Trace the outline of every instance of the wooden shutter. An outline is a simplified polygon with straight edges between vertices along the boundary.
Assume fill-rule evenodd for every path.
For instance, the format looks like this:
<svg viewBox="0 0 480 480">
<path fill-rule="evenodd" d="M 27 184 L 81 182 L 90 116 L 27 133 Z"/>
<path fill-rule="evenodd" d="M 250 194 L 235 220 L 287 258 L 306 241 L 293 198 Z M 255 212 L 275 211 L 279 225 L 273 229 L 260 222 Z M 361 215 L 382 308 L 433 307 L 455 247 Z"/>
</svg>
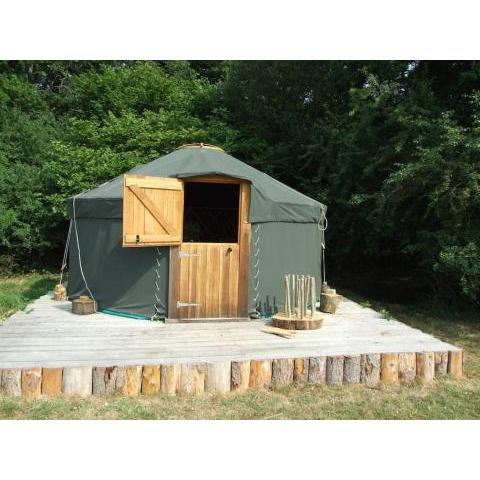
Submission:
<svg viewBox="0 0 480 480">
<path fill-rule="evenodd" d="M 183 230 L 183 218 L 184 188 L 183 181 L 175 178 L 154 177 L 135 175 L 124 175 L 123 224 L 123 247 L 136 247 L 178 245 L 182 242 Z"/>
</svg>

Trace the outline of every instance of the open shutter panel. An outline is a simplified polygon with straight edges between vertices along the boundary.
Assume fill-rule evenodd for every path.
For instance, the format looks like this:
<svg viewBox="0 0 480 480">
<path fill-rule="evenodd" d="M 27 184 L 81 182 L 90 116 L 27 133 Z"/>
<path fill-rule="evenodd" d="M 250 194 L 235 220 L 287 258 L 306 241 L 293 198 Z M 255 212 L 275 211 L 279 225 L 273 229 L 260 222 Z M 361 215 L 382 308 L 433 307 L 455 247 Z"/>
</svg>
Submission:
<svg viewBox="0 0 480 480">
<path fill-rule="evenodd" d="M 184 193 L 183 181 L 175 178 L 152 177 L 136 175 L 124 175 L 123 217 L 123 246 L 128 247 L 161 246 L 178 245 L 182 242 Z"/>
</svg>

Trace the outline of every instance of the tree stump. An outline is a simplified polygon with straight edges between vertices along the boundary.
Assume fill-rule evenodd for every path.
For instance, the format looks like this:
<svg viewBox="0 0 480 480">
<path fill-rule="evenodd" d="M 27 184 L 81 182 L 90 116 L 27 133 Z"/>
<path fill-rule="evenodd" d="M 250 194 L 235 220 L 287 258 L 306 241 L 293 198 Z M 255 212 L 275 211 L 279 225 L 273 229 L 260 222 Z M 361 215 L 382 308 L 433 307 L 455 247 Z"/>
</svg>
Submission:
<svg viewBox="0 0 480 480">
<path fill-rule="evenodd" d="M 294 363 L 294 359 L 277 359 L 273 360 L 272 365 L 272 385 L 277 386 L 282 386 L 291 384 L 293 381 Z"/>
<path fill-rule="evenodd" d="M 373 353 L 371 354 L 365 354 L 361 356 L 360 375 L 360 382 L 370 387 L 377 387 L 380 381 L 380 354 Z"/>
<path fill-rule="evenodd" d="M 161 365 L 161 392 L 166 395 L 171 396 L 175 395 L 179 388 L 181 369 L 181 365 L 177 364 L 170 365 Z"/>
<path fill-rule="evenodd" d="M 66 289 L 63 285 L 59 284 L 57 284 L 54 289 L 54 300 L 57 301 L 63 301 L 67 300 Z"/>
<path fill-rule="evenodd" d="M 272 375 L 272 360 L 250 360 L 250 371 L 249 386 L 254 389 L 258 389 L 265 388 L 271 385 Z"/>
<path fill-rule="evenodd" d="M 435 369 L 434 352 L 420 352 L 415 355 L 416 357 L 417 377 L 423 381 L 427 383 L 434 381 Z"/>
<path fill-rule="evenodd" d="M 416 352 L 411 352 L 409 353 L 399 353 L 399 370 L 398 375 L 400 383 L 405 384 L 410 384 L 414 382 L 416 377 Z"/>
<path fill-rule="evenodd" d="M 63 368 L 44 368 L 42 371 L 42 383 L 41 387 L 43 395 L 50 396 L 57 396 L 61 395 L 62 391 Z"/>
<path fill-rule="evenodd" d="M 205 380 L 206 368 L 204 364 L 182 364 L 181 368 L 179 389 L 179 393 L 184 394 L 190 394 L 197 395 L 203 393 L 205 388 Z"/>
<path fill-rule="evenodd" d="M 333 357 L 327 357 L 326 370 L 326 381 L 328 385 L 342 385 L 343 381 L 344 356 L 335 356 Z"/>
<path fill-rule="evenodd" d="M 80 296 L 79 298 L 72 301 L 72 313 L 82 315 L 94 314 L 97 310 L 97 305 L 95 301 L 91 298 L 87 296 Z"/>
<path fill-rule="evenodd" d="M 127 396 L 138 396 L 141 390 L 142 378 L 142 366 L 129 366 L 125 368 L 123 390 L 123 394 Z"/>
<path fill-rule="evenodd" d="M 435 375 L 437 376 L 446 375 L 448 370 L 448 352 L 435 352 Z"/>
<path fill-rule="evenodd" d="M 308 358 L 298 358 L 294 360 L 294 365 L 293 380 L 295 384 L 304 384 L 308 382 L 308 378 L 309 360 Z"/>
<path fill-rule="evenodd" d="M 21 369 L 2 369 L 1 387 L 5 395 L 11 397 L 19 397 L 22 395 L 21 388 Z"/>
<path fill-rule="evenodd" d="M 349 385 L 357 384 L 360 383 L 361 359 L 360 355 L 352 355 L 344 357 L 344 362 L 343 383 Z"/>
<path fill-rule="evenodd" d="M 337 294 L 325 293 L 321 293 L 320 298 L 320 310 L 325 313 L 335 314 L 343 299 L 342 295 Z"/>
<path fill-rule="evenodd" d="M 399 380 L 398 371 L 398 353 L 386 353 L 381 355 L 381 379 L 382 383 L 387 384 L 397 384 Z"/>
<path fill-rule="evenodd" d="M 461 378 L 463 375 L 463 370 L 464 354 L 462 350 L 458 351 L 449 351 L 448 369 L 448 373 L 455 378 Z"/>
<path fill-rule="evenodd" d="M 92 394 L 92 367 L 69 367 L 63 369 L 62 390 L 64 394 L 73 396 L 76 395 L 84 397 Z"/>
<path fill-rule="evenodd" d="M 155 395 L 159 393 L 161 388 L 161 370 L 160 366 L 144 366 L 142 376 L 142 384 L 141 388 L 142 394 L 149 395 Z"/>
<path fill-rule="evenodd" d="M 41 368 L 33 368 L 29 369 L 23 369 L 21 376 L 22 390 L 22 394 L 25 399 L 35 399 L 41 396 L 42 370 Z"/>
<path fill-rule="evenodd" d="M 214 392 L 225 393 L 230 391 L 231 379 L 231 362 L 227 361 L 225 362 L 209 363 L 206 368 L 205 389 L 208 392 Z"/>
<path fill-rule="evenodd" d="M 326 357 L 322 357 L 312 357 L 309 359 L 308 378 L 308 382 L 314 384 L 326 384 Z"/>
<path fill-rule="evenodd" d="M 235 361 L 231 363 L 231 391 L 243 392 L 249 388 L 250 378 L 250 361 L 241 361 L 235 362 Z"/>
</svg>

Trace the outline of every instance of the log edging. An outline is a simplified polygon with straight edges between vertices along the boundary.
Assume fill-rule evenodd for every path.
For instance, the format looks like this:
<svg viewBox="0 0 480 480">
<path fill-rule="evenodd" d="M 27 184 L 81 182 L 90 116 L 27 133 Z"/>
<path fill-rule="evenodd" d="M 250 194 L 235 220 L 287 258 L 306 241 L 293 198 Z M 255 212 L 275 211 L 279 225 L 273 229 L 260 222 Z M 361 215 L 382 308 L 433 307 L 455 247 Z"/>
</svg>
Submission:
<svg viewBox="0 0 480 480">
<path fill-rule="evenodd" d="M 208 363 L 184 363 L 180 364 L 97 367 L 31 368 L 0 370 L 0 391 L 7 396 L 34 399 L 61 395 L 86 397 L 90 395 L 101 396 L 115 393 L 129 396 L 162 394 L 166 395 L 187 394 L 197 395 L 206 392 L 243 392 L 249 389 L 258 389 L 295 384 L 315 384 L 344 385 L 363 384 L 369 387 L 375 387 L 382 383 L 387 385 L 410 384 L 417 379 L 425 383 L 433 382 L 435 378 L 447 375 L 457 378 L 463 377 L 464 361 L 464 350 L 433 352 L 370 353 L 350 355 L 322 356 L 301 358 L 257 359 Z"/>
</svg>

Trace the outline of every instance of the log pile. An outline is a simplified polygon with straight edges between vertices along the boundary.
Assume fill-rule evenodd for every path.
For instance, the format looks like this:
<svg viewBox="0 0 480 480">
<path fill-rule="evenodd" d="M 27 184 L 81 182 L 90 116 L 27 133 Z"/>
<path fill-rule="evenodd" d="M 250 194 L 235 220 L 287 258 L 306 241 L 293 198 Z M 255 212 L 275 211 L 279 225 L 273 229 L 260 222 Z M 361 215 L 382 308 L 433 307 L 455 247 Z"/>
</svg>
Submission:
<svg viewBox="0 0 480 480">
<path fill-rule="evenodd" d="M 323 319 L 316 310 L 316 301 L 317 297 L 316 290 L 316 281 L 314 276 L 306 275 L 286 274 L 284 277 L 284 303 L 285 311 L 277 313 L 272 317 L 273 325 L 276 327 L 287 330 L 306 330 L 319 329 L 323 324 Z"/>
<path fill-rule="evenodd" d="M 184 363 L 164 365 L 46 368 L 0 369 L 0 389 L 4 395 L 29 399 L 60 395 L 85 397 L 92 394 L 99 396 L 118 394 L 129 396 L 162 394 L 166 395 L 189 394 L 197 395 L 205 392 L 243 392 L 250 388 L 258 389 L 295 384 L 325 384 L 334 386 L 360 384 L 375 388 L 381 383 L 388 385 L 410 384 L 417 379 L 423 382 L 432 382 L 434 378 L 448 374 L 455 378 L 463 377 L 464 353 L 460 350 L 445 352 L 372 353 L 298 358 L 260 359 L 206 363 Z"/>
</svg>

